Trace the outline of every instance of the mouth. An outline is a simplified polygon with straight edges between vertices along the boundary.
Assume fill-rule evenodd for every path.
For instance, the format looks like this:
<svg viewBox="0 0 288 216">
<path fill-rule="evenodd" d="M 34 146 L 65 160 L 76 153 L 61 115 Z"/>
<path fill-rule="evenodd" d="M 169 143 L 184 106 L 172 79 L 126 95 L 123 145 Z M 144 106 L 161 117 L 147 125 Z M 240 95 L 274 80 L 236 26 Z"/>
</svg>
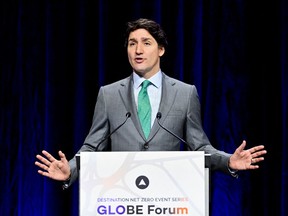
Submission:
<svg viewBox="0 0 288 216">
<path fill-rule="evenodd" d="M 143 62 L 144 62 L 144 58 L 135 58 L 134 61 L 139 64 Z"/>
</svg>

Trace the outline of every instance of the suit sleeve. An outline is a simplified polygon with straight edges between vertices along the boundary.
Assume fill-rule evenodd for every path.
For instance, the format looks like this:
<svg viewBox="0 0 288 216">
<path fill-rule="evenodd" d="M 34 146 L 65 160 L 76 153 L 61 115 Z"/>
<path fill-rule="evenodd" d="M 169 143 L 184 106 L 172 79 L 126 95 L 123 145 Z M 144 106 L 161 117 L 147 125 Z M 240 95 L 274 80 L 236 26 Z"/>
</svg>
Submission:
<svg viewBox="0 0 288 216">
<path fill-rule="evenodd" d="M 94 151 L 100 141 L 108 134 L 109 130 L 109 125 L 106 110 L 106 106 L 103 87 L 101 87 L 98 94 L 96 103 L 93 116 L 92 125 L 88 134 L 83 144 L 76 154 L 79 154 L 81 152 Z M 76 161 L 76 155 L 69 161 L 69 163 L 71 171 L 71 177 L 69 182 L 68 185 L 69 186 L 77 179 L 79 174 L 78 171 Z M 99 146 L 98 150 L 103 150 L 107 147 L 108 141 L 104 142 Z"/>
<path fill-rule="evenodd" d="M 206 134 L 203 129 L 202 125 L 201 112 L 201 107 L 198 94 L 196 87 L 193 84 L 190 89 L 190 95 L 188 107 L 187 111 L 186 134 L 186 138 L 190 145 L 192 150 L 199 151 L 203 151 L 207 154 L 211 154 L 211 170 L 220 170 L 226 173 L 230 173 L 228 169 L 228 162 L 231 155 L 219 150 L 215 149 L 211 144 Z"/>
</svg>

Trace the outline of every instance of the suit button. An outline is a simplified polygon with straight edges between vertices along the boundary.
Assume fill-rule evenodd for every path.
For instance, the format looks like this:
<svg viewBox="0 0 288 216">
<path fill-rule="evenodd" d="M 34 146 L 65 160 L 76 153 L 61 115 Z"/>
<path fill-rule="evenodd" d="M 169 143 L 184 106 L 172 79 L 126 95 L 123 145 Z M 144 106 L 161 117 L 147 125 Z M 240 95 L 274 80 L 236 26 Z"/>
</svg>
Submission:
<svg viewBox="0 0 288 216">
<path fill-rule="evenodd" d="M 145 143 L 144 145 L 144 149 L 147 150 L 149 148 L 149 144 Z"/>
</svg>

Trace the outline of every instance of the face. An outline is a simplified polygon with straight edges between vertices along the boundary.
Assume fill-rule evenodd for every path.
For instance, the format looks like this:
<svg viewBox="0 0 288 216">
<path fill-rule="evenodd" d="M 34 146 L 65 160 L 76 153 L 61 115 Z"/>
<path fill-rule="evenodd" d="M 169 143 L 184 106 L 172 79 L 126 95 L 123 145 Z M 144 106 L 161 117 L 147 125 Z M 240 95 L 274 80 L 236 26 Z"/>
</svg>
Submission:
<svg viewBox="0 0 288 216">
<path fill-rule="evenodd" d="M 130 64 L 135 72 L 140 76 L 144 77 L 146 80 L 155 74 L 160 70 L 160 57 L 164 54 L 165 50 L 164 47 L 159 47 L 157 42 L 147 30 L 143 29 L 138 29 L 130 33 L 128 40 L 128 44 L 127 49 L 128 57 Z"/>
</svg>

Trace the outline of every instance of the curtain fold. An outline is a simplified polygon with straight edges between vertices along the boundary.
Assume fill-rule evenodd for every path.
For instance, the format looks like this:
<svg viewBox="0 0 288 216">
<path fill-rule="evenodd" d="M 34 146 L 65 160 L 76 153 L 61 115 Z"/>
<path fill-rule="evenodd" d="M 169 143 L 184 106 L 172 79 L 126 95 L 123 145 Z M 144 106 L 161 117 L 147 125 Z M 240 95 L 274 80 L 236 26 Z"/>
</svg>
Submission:
<svg viewBox="0 0 288 216">
<path fill-rule="evenodd" d="M 287 187 L 288 177 L 288 155 L 287 157 L 288 147 L 287 148 L 288 140 L 287 136 L 288 126 L 288 61 L 287 63 L 288 55 L 288 44 L 287 40 L 288 36 L 288 31 L 287 27 L 288 23 L 288 15 L 287 17 L 288 6 L 287 1 L 282 1 L 281 4 L 281 36 L 280 34 L 281 40 L 281 52 L 280 56 L 281 60 L 281 103 L 282 112 L 281 110 L 282 122 L 281 126 L 282 128 L 282 141 L 281 145 L 282 149 L 281 178 L 281 193 L 280 197 L 281 207 L 281 215 L 287 215 L 288 213 L 287 207 L 288 203 L 287 195 L 288 191 L 288 185 Z"/>
</svg>

